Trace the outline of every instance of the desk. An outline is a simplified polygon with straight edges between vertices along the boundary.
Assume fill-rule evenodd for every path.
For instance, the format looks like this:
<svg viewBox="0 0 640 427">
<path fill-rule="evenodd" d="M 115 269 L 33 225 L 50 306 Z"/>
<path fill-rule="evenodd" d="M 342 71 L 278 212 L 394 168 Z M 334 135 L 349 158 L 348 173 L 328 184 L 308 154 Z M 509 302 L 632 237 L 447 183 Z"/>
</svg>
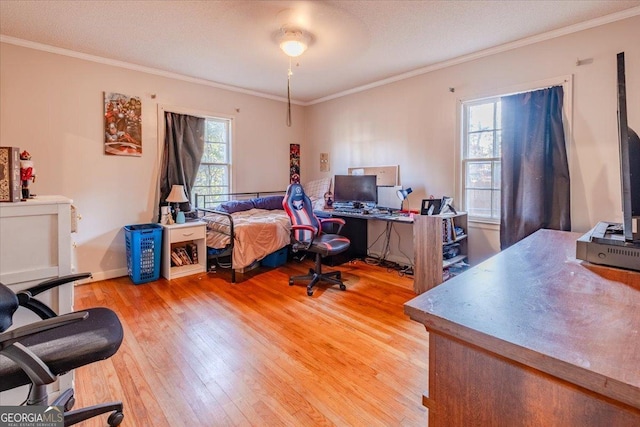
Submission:
<svg viewBox="0 0 640 427">
<path fill-rule="evenodd" d="M 368 250 L 369 246 L 368 237 L 368 221 L 372 220 L 396 223 L 413 223 L 413 218 L 409 216 L 405 216 L 398 214 L 376 213 L 364 214 L 331 210 L 321 210 L 313 212 L 320 218 L 337 217 L 345 220 L 345 225 L 341 232 L 341 235 L 348 237 L 351 242 L 349 249 L 343 253 L 329 257 L 323 258 L 323 263 L 333 266 L 345 263 L 353 259 L 359 258 L 363 259 L 368 256 Z"/>
<path fill-rule="evenodd" d="M 581 234 L 546 230 L 540 230 L 522 241 L 462 274 L 418 296 L 405 305 L 405 311 L 413 320 L 423 323 L 429 333 L 429 389 L 422 402 L 429 410 L 429 426 L 507 425 L 512 426 L 640 426 L 640 277 L 640 273 L 592 265 L 575 260 L 576 242 Z"/>
</svg>

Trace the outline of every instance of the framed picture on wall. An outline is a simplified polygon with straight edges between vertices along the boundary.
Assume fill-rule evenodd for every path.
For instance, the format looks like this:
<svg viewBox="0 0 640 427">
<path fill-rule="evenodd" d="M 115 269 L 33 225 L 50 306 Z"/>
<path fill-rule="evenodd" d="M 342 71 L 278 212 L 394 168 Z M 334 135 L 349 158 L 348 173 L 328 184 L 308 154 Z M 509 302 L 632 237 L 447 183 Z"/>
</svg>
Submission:
<svg viewBox="0 0 640 427">
<path fill-rule="evenodd" d="M 300 144 L 290 144 L 290 183 L 300 183 Z"/>
<path fill-rule="evenodd" d="M 142 156 L 142 138 L 141 123 L 142 115 L 140 98 L 112 92 L 104 92 L 104 153 L 108 155 Z"/>
</svg>

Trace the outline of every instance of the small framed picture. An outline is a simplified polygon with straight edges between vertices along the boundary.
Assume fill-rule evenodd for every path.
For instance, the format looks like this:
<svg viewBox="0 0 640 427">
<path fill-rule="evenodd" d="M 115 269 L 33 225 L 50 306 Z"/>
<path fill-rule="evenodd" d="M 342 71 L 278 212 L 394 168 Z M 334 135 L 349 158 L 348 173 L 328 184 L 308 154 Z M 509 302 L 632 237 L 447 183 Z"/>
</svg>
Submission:
<svg viewBox="0 0 640 427">
<path fill-rule="evenodd" d="M 458 213 L 456 211 L 453 207 L 453 198 L 451 197 L 444 196 L 442 199 L 440 213 L 446 213 L 451 212 L 454 214 Z"/>
<path fill-rule="evenodd" d="M 440 213 L 441 209 L 442 199 L 423 199 L 421 209 L 421 215 L 436 215 Z"/>
</svg>

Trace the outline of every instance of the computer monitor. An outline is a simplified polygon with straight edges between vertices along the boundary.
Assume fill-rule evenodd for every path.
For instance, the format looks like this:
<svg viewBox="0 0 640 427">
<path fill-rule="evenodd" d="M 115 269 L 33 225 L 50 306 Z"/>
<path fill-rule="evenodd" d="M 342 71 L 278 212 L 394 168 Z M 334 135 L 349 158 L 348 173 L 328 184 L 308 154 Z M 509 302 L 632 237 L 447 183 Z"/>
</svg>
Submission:
<svg viewBox="0 0 640 427">
<path fill-rule="evenodd" d="M 377 177 L 374 175 L 334 175 L 334 201 L 338 203 L 358 203 L 366 205 L 373 205 L 377 204 Z"/>
<path fill-rule="evenodd" d="M 627 120 L 625 67 L 624 51 L 617 55 L 618 114 L 619 146 L 620 152 L 623 218 L 623 232 L 626 241 L 640 243 L 640 138 L 629 126 Z"/>
</svg>

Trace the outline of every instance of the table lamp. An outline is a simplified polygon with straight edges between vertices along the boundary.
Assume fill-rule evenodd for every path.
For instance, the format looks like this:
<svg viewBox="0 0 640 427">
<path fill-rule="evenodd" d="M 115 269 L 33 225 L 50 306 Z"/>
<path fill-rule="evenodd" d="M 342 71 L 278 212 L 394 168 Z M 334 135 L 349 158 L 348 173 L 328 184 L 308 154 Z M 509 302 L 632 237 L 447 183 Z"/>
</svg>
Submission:
<svg viewBox="0 0 640 427">
<path fill-rule="evenodd" d="M 397 195 L 398 197 L 401 201 L 401 211 L 402 209 L 404 200 L 406 200 L 407 199 L 409 194 L 412 193 L 412 188 L 409 187 L 409 188 L 397 190 Z"/>
<path fill-rule="evenodd" d="M 182 203 L 187 202 L 188 200 L 184 191 L 184 185 L 173 185 L 170 193 L 166 199 L 167 202 L 176 204 L 176 223 L 179 224 L 185 223 L 185 217 L 184 212 L 180 211 L 179 204 Z"/>
</svg>

